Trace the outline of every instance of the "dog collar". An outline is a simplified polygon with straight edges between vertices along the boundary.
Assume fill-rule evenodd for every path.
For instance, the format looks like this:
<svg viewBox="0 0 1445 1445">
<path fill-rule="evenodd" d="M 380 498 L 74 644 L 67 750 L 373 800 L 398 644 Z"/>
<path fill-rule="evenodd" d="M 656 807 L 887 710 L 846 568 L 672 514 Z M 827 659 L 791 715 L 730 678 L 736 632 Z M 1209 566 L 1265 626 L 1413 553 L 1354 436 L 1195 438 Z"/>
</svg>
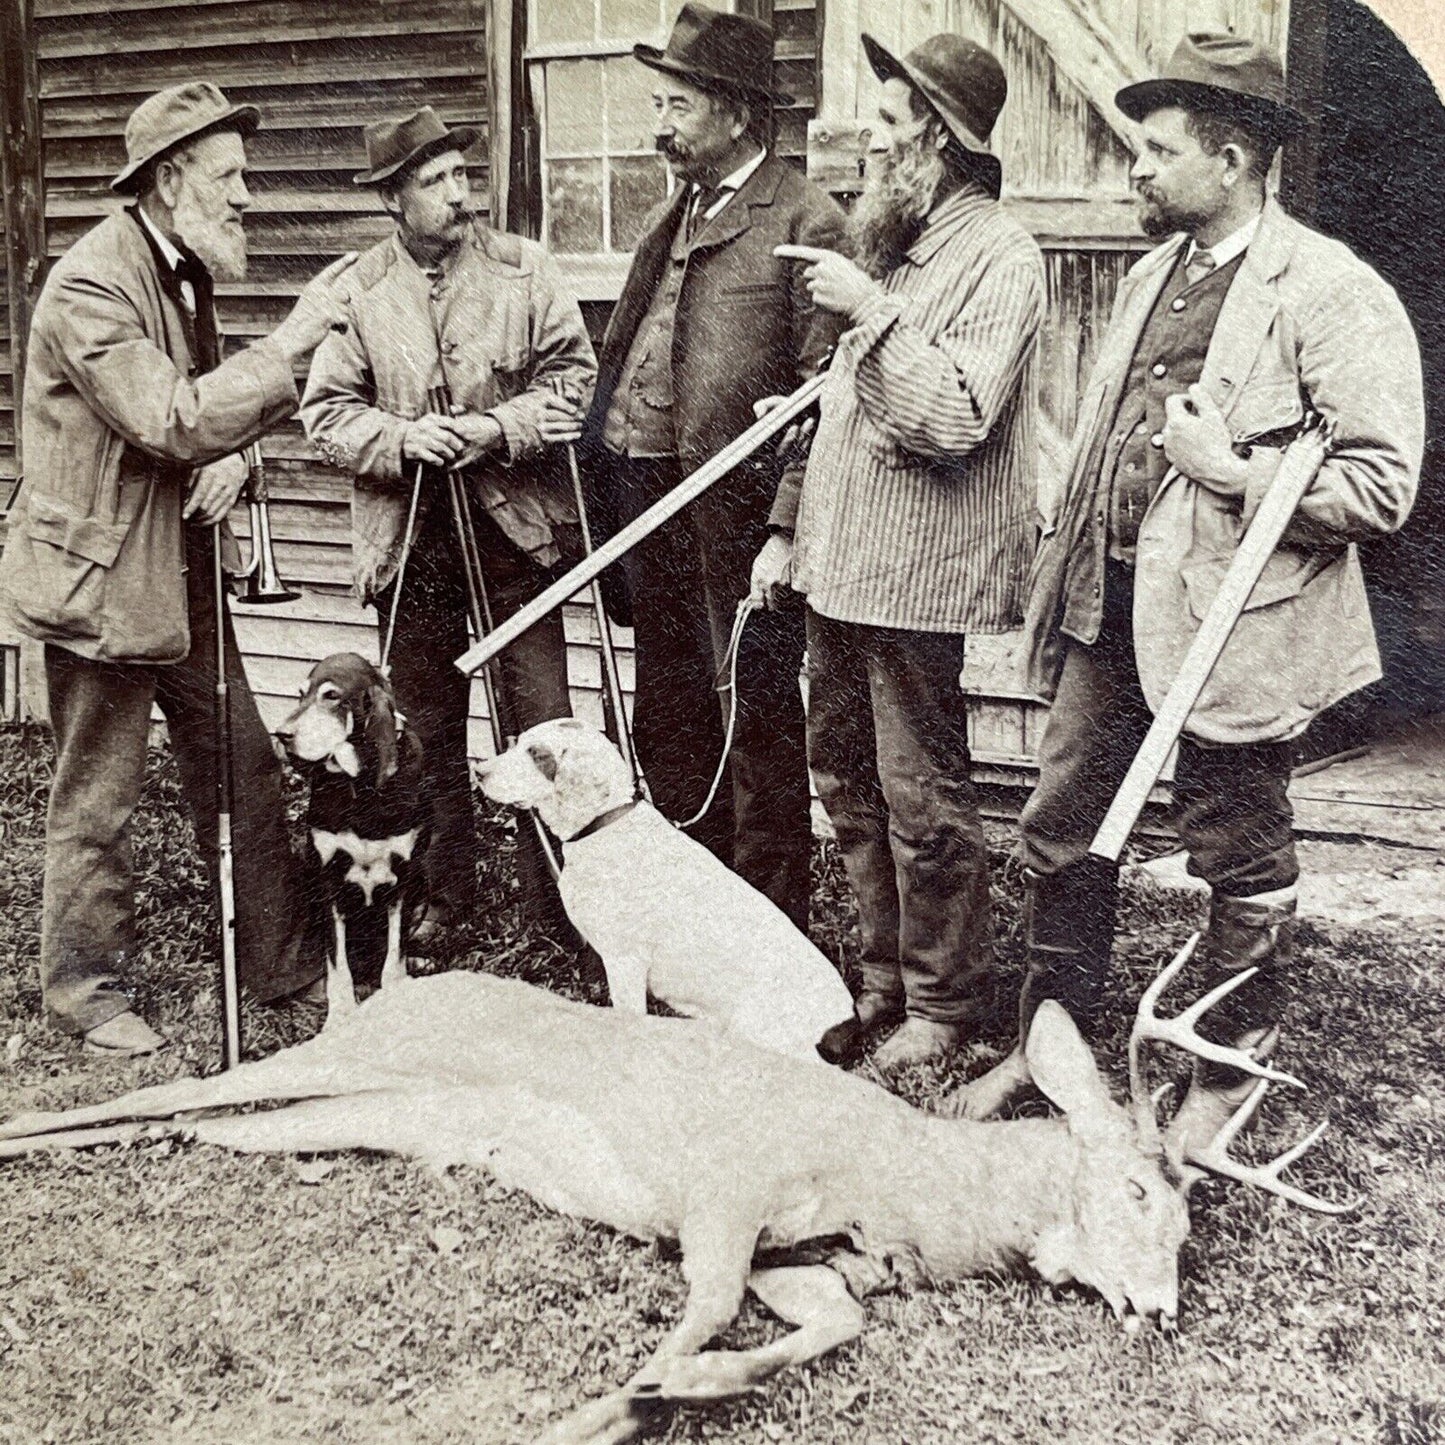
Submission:
<svg viewBox="0 0 1445 1445">
<path fill-rule="evenodd" d="M 625 816 L 636 808 L 638 800 L 632 799 L 625 803 L 608 810 L 594 818 L 579 831 L 563 842 L 565 843 L 576 842 L 594 834 Z"/>
</svg>

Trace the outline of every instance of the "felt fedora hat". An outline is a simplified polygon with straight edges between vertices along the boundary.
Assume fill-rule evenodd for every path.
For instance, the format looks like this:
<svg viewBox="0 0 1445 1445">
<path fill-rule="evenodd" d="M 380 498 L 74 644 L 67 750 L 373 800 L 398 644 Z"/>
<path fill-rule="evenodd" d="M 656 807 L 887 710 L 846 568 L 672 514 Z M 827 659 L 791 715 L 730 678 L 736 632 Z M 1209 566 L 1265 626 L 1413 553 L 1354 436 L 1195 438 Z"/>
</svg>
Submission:
<svg viewBox="0 0 1445 1445">
<path fill-rule="evenodd" d="M 1196 32 L 1184 36 L 1160 78 L 1137 83 L 1119 91 L 1115 102 L 1128 118 L 1139 122 L 1155 110 L 1175 106 L 1234 118 L 1264 128 L 1275 138 L 1283 141 L 1306 126 L 1306 117 L 1287 102 L 1283 69 L 1277 54 L 1254 41 L 1226 34 Z"/>
<path fill-rule="evenodd" d="M 751 17 L 718 11 L 690 0 L 681 8 L 665 49 L 642 43 L 634 45 L 633 54 L 644 66 L 675 75 L 705 90 L 722 90 L 767 99 L 778 105 L 791 105 L 794 98 L 773 88 L 774 35 L 768 24 Z"/>
<path fill-rule="evenodd" d="M 142 101 L 128 118 L 124 134 L 127 164 L 111 182 L 111 189 L 124 193 L 134 191 L 142 169 L 178 145 L 215 130 L 234 129 L 244 136 L 254 135 L 260 124 L 260 111 L 252 105 L 232 105 L 217 86 L 208 82 L 192 82 L 162 90 Z"/>
<path fill-rule="evenodd" d="M 999 61 L 982 46 L 958 34 L 944 33 L 933 36 L 900 59 L 873 37 L 865 32 L 860 38 L 869 63 L 880 80 L 902 79 L 921 95 L 973 161 L 975 171 L 996 197 L 1000 193 L 1002 176 L 1001 164 L 990 148 L 990 136 L 1007 97 L 1007 80 Z"/>
<path fill-rule="evenodd" d="M 353 176 L 353 184 L 360 186 L 376 184 L 392 177 L 406 167 L 448 150 L 466 151 L 477 142 L 479 133 L 475 128 L 464 126 L 448 129 L 430 106 L 425 106 L 409 115 L 398 119 L 373 123 L 364 128 L 364 140 L 369 168 Z"/>
</svg>

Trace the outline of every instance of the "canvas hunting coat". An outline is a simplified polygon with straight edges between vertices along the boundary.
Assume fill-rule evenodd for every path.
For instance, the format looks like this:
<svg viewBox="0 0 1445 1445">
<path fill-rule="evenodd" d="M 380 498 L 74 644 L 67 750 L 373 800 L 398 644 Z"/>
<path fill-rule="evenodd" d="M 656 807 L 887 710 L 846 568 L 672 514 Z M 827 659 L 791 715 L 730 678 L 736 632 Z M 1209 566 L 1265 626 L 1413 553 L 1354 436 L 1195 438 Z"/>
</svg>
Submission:
<svg viewBox="0 0 1445 1445">
<path fill-rule="evenodd" d="M 1137 663 L 1144 696 L 1157 711 L 1282 458 L 1284 447 L 1312 416 L 1329 423 L 1333 438 L 1326 461 L 1251 597 L 1187 724 L 1188 735 L 1212 744 L 1282 740 L 1299 734 L 1321 710 L 1380 676 L 1380 664 L 1355 544 L 1400 528 L 1413 504 L 1423 452 L 1424 410 L 1419 344 L 1394 289 L 1343 246 L 1294 221 L 1271 199 L 1216 323 L 1200 383 L 1222 409 L 1237 447 L 1253 447 L 1245 497 L 1223 497 L 1171 468 L 1144 516 L 1138 541 L 1133 619 Z M 1083 398 L 1058 512 L 1046 525 L 1031 575 L 1026 635 L 1031 684 L 1043 697 L 1053 696 L 1066 637 L 1092 644 L 1100 630 L 1109 484 L 1101 466 L 1136 344 L 1187 238 L 1178 235 L 1139 261 L 1127 275 Z"/>
<path fill-rule="evenodd" d="M 29 336 L 22 416 L 25 480 L 0 560 L 0 613 L 23 633 L 94 660 L 167 664 L 184 659 L 191 647 L 184 576 L 183 505 L 195 468 L 237 451 L 294 413 L 297 397 L 289 359 L 267 339 L 260 340 L 205 374 L 197 375 L 180 306 L 162 287 L 149 244 L 132 214 L 110 216 L 75 244 L 53 268 L 37 305 Z"/>
<path fill-rule="evenodd" d="M 403 461 L 402 442 L 408 423 L 428 411 L 428 388 L 446 382 L 455 406 L 494 417 L 503 431 L 503 447 L 468 473 L 488 513 L 512 542 L 546 568 L 560 559 L 553 527 L 578 520 L 568 481 L 545 459 L 538 424 L 545 393 L 554 382 L 572 386 L 586 405 L 597 365 L 577 302 L 564 288 L 540 245 L 477 223 L 439 282 L 428 276 L 394 234 L 363 255 L 348 276 L 352 297 L 348 329 L 328 336 L 315 353 L 300 413 L 308 436 L 324 459 L 353 474 L 352 527 L 354 581 L 359 596 L 370 600 L 397 571 L 414 473 Z M 417 525 L 435 497 L 423 486 Z"/>
</svg>

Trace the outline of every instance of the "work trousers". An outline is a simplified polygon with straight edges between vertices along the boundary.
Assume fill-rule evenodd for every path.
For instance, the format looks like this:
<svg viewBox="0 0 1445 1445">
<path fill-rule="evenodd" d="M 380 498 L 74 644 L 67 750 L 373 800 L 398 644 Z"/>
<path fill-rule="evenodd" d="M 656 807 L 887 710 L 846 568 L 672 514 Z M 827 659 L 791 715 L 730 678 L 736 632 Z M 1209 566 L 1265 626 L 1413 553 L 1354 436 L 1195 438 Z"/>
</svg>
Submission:
<svg viewBox="0 0 1445 1445">
<path fill-rule="evenodd" d="M 807 610 L 809 700 L 807 753 L 858 905 L 864 988 L 903 1001 L 909 1015 L 940 1022 L 971 1022 L 993 1008 L 994 981 L 987 845 L 970 776 L 966 700 L 959 684 L 966 646 L 963 636 L 895 630 L 833 620 Z"/>
<path fill-rule="evenodd" d="M 52 644 L 44 652 L 56 759 L 47 817 L 40 969 L 43 1003 L 48 1020 L 68 1033 L 86 1033 L 132 1006 L 121 981 L 134 967 L 138 952 L 130 823 L 142 790 L 152 706 L 158 704 L 167 722 L 182 791 L 214 886 L 218 860 L 215 711 L 216 662 L 211 531 L 186 528 L 186 579 L 191 646 L 184 661 L 164 666 L 91 661 Z M 287 836 L 279 762 L 251 695 L 228 612 L 224 624 L 230 706 L 234 793 L 232 818 L 237 964 L 241 982 L 258 1001 L 277 999 L 304 987 L 320 975 L 325 959 Z"/>
<path fill-rule="evenodd" d="M 1139 685 L 1133 640 L 1133 570 L 1111 562 L 1106 574 L 1104 615 L 1099 637 L 1092 646 L 1069 640 L 1058 687 L 1039 748 L 1039 781 L 1020 817 L 1020 853 L 1024 864 L 1041 876 L 1066 884 L 1037 889 L 1033 928 L 1042 939 L 1063 940 L 1087 910 L 1068 879 L 1086 880 L 1101 865 L 1088 858 L 1088 848 L 1153 719 Z M 1208 882 L 1217 897 L 1249 898 L 1294 886 L 1299 875 L 1288 792 L 1293 750 L 1288 742 L 1211 746 L 1186 737 L 1180 739 L 1173 785 L 1173 821 L 1189 856 L 1188 871 Z M 1107 946 L 1089 950 L 1093 977 L 1053 989 L 1034 977 L 1028 986 L 1036 995 L 1066 997 L 1085 1015 L 1097 1002 L 1108 954 Z"/>
<path fill-rule="evenodd" d="M 472 681 L 455 667 L 455 661 L 471 644 L 465 575 L 450 506 L 440 489 L 428 498 L 406 566 L 389 663 L 398 706 L 422 743 L 425 754 L 425 784 L 433 818 L 432 840 L 425 862 L 430 897 L 460 921 L 476 909 L 479 858 L 468 755 L 468 720 Z M 504 739 L 546 720 L 571 714 L 562 614 L 559 608 L 504 650 L 492 665 Z M 494 623 L 504 620 L 539 594 L 553 577 L 508 539 L 480 506 L 472 505 L 480 560 Z M 517 868 L 525 906 L 555 924 L 559 904 L 532 826 L 524 821 L 518 832 Z M 374 599 L 384 641 L 396 585 L 395 579 Z"/>
<path fill-rule="evenodd" d="M 624 563 L 634 622 L 636 681 L 633 736 L 654 804 L 672 821 L 688 820 L 701 808 L 722 757 L 730 698 L 725 658 L 739 603 L 750 592 L 752 563 L 767 537 L 765 505 L 730 505 L 720 496 L 700 499 L 631 550 Z M 713 806 L 689 832 L 806 931 L 810 888 L 811 827 L 805 718 L 799 681 L 804 643 L 803 609 L 800 604 L 752 614 L 742 635 L 737 662 L 737 712 L 731 751 Z M 675 459 L 614 459 L 622 525 L 639 514 L 682 479 Z"/>
</svg>

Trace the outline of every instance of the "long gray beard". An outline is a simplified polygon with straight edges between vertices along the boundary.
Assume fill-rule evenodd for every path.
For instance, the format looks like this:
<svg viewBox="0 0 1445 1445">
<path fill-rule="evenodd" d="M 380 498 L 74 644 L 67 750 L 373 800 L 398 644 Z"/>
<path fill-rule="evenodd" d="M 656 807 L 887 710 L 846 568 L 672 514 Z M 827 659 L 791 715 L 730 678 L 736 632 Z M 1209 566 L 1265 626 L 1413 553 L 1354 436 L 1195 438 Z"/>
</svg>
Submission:
<svg viewBox="0 0 1445 1445">
<path fill-rule="evenodd" d="M 878 161 L 868 172 L 863 191 L 852 212 L 850 221 L 857 263 L 876 280 L 884 278 L 899 266 L 921 233 L 947 172 L 946 162 L 936 147 L 913 141 L 896 161 L 889 157 Z"/>
<path fill-rule="evenodd" d="M 245 234 L 239 227 L 211 219 L 194 202 L 188 187 L 182 187 L 173 212 L 173 225 L 182 242 L 193 251 L 217 280 L 232 282 L 244 280 L 247 273 L 248 258 Z"/>
</svg>

